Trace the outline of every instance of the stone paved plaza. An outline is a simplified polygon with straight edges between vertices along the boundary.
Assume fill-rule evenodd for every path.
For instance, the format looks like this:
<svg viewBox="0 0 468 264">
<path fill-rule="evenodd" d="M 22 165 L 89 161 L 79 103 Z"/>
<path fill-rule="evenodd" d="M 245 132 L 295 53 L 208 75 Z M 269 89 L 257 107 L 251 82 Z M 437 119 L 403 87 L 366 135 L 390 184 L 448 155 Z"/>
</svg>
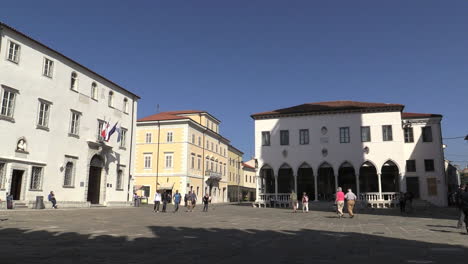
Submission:
<svg viewBox="0 0 468 264">
<path fill-rule="evenodd" d="M 456 209 L 417 209 L 411 214 L 402 217 L 396 209 L 385 209 L 381 210 L 361 209 L 356 217 L 340 219 L 327 207 L 314 205 L 310 213 L 292 213 L 288 209 L 258 208 L 233 205 L 219 205 L 203 214 L 199 205 L 192 213 L 181 212 L 177 213 L 153 213 L 150 207 L 128 208 L 107 208 L 7 211 L 0 211 L 0 255 L 2 264 L 19 263 L 251 263 L 334 263 L 346 261 L 352 263 L 466 263 L 468 256 L 468 235 L 456 228 Z"/>
</svg>

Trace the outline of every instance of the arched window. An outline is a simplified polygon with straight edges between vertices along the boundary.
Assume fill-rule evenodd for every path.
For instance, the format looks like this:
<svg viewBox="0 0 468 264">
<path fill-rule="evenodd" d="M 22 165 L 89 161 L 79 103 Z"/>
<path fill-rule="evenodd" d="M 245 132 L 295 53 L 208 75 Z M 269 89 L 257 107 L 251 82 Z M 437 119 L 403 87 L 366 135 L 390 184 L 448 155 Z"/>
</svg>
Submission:
<svg viewBox="0 0 468 264">
<path fill-rule="evenodd" d="M 114 94 L 111 90 L 109 93 L 108 104 L 109 107 L 113 107 L 114 105 Z"/>
<path fill-rule="evenodd" d="M 98 98 L 98 90 L 97 85 L 94 81 L 91 86 L 91 98 L 95 100 L 99 99 Z"/>
<path fill-rule="evenodd" d="M 123 111 L 124 113 L 128 113 L 128 99 L 126 98 L 124 98 L 123 103 Z"/>
<path fill-rule="evenodd" d="M 78 76 L 76 72 L 72 72 L 71 77 L 71 90 L 77 91 L 78 89 Z"/>
<path fill-rule="evenodd" d="M 122 190 L 123 188 L 123 172 L 120 168 L 117 173 L 117 180 L 116 189 L 118 190 Z"/>
<path fill-rule="evenodd" d="M 67 162 L 65 168 L 64 186 L 72 186 L 73 172 L 73 163 L 71 162 Z"/>
</svg>

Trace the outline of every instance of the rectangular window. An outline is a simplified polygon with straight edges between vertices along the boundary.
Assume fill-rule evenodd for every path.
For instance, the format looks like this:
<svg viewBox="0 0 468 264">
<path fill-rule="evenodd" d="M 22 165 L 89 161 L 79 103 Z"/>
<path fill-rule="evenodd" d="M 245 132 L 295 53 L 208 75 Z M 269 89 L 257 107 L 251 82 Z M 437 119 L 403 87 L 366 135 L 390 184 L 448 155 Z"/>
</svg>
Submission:
<svg viewBox="0 0 468 264">
<path fill-rule="evenodd" d="M 9 46 L 7 59 L 10 61 L 17 63 L 19 63 L 20 49 L 20 45 L 17 44 L 17 43 L 10 41 L 9 42 Z"/>
<path fill-rule="evenodd" d="M 411 127 L 405 127 L 404 130 L 404 142 L 406 143 L 410 143 L 414 142 L 413 128 Z"/>
<path fill-rule="evenodd" d="M 197 156 L 197 169 L 200 170 L 201 168 L 201 156 Z"/>
<path fill-rule="evenodd" d="M 150 169 L 152 166 L 152 157 L 151 155 L 153 154 L 145 154 L 144 157 L 144 168 L 146 169 Z"/>
<path fill-rule="evenodd" d="M 191 169 L 194 169 L 195 167 L 195 154 L 192 153 L 191 160 Z"/>
<path fill-rule="evenodd" d="M 38 126 L 47 128 L 48 126 L 49 121 L 50 103 L 46 102 L 42 100 L 39 100 L 39 108 L 37 124 Z"/>
<path fill-rule="evenodd" d="M 309 130 L 307 129 L 300 129 L 299 134 L 299 140 L 301 145 L 305 145 L 309 144 Z"/>
<path fill-rule="evenodd" d="M 422 127 L 422 134 L 423 142 L 432 142 L 433 140 L 432 135 L 432 131 L 431 126 L 425 126 L 427 127 Z"/>
<path fill-rule="evenodd" d="M 289 145 L 289 131 L 287 130 L 280 130 L 280 145 Z"/>
<path fill-rule="evenodd" d="M 192 134 L 192 144 L 195 144 L 195 136 L 196 135 Z"/>
<path fill-rule="evenodd" d="M 216 149 L 215 152 L 218 153 L 218 145 L 216 145 Z"/>
<path fill-rule="evenodd" d="M 32 169 L 31 177 L 30 188 L 32 190 L 40 190 L 41 186 L 42 174 L 43 168 L 41 167 L 37 167 L 33 166 Z"/>
<path fill-rule="evenodd" d="M 341 127 L 340 130 L 340 143 L 350 143 L 350 134 L 349 127 Z"/>
<path fill-rule="evenodd" d="M 168 132 L 167 135 L 167 142 L 173 142 L 173 132 Z"/>
<path fill-rule="evenodd" d="M 270 132 L 268 131 L 263 131 L 262 134 L 262 146 L 270 146 Z"/>
<path fill-rule="evenodd" d="M 425 171 L 427 172 L 434 171 L 434 160 L 432 159 L 425 159 L 424 161 L 425 167 Z"/>
<path fill-rule="evenodd" d="M 74 185 L 74 179 L 76 168 L 76 158 L 71 158 L 67 157 L 66 160 L 64 172 L 64 184 L 62 184 L 66 187 L 73 187 Z"/>
<path fill-rule="evenodd" d="M 391 141 L 393 140 L 392 131 L 392 126 L 390 125 L 384 125 L 382 126 L 383 136 L 383 141 Z"/>
<path fill-rule="evenodd" d="M 171 153 L 165 153 L 165 168 L 173 168 L 173 154 Z"/>
<path fill-rule="evenodd" d="M 416 172 L 416 161 L 414 160 L 406 160 L 406 171 L 409 172 Z"/>
<path fill-rule="evenodd" d="M 129 108 L 128 99 L 125 98 L 123 102 L 123 111 L 124 113 L 128 113 Z"/>
<path fill-rule="evenodd" d="M 5 177 L 6 167 L 6 163 L 0 163 L 0 190 L 5 189 Z"/>
<path fill-rule="evenodd" d="M 97 121 L 98 121 L 97 139 L 99 141 L 103 141 L 104 139 L 101 134 L 104 128 L 105 122 L 101 120 L 98 119 Z"/>
<path fill-rule="evenodd" d="M 71 116 L 69 133 L 72 135 L 78 136 L 79 134 L 79 130 L 80 118 L 81 114 L 78 112 L 72 110 L 71 112 Z"/>
<path fill-rule="evenodd" d="M 52 78 L 53 74 L 53 72 L 54 62 L 52 60 L 45 58 L 44 58 L 43 75 L 48 77 Z"/>
<path fill-rule="evenodd" d="M 146 135 L 145 142 L 148 143 L 152 143 L 152 133 L 146 133 Z"/>
<path fill-rule="evenodd" d="M 201 146 L 201 137 L 198 137 L 198 145 Z"/>
<path fill-rule="evenodd" d="M 214 143 L 212 141 L 211 146 L 211 151 L 214 151 Z"/>
<path fill-rule="evenodd" d="M 121 148 L 125 148 L 126 146 L 127 129 L 123 128 L 121 128 L 120 133 L 120 137 L 118 138 L 118 142 L 120 139 L 120 146 Z"/>
<path fill-rule="evenodd" d="M 118 190 L 123 190 L 123 171 L 124 170 L 120 169 L 117 171 L 117 175 L 116 188 Z"/>
<path fill-rule="evenodd" d="M 13 118 L 15 104 L 15 100 L 17 92 L 14 91 L 6 88 L 3 86 L 3 91 L 1 95 L 0 108 L 0 115 L 6 117 Z"/>
<path fill-rule="evenodd" d="M 362 126 L 361 129 L 361 142 L 370 142 L 371 140 L 371 135 L 370 126 Z"/>
</svg>

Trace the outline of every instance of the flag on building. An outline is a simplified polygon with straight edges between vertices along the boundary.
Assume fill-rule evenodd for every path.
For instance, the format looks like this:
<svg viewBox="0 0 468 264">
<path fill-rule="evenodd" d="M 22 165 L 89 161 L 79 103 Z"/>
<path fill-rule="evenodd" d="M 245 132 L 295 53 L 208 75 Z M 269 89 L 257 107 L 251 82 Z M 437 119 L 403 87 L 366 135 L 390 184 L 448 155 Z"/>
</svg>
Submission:
<svg viewBox="0 0 468 264">
<path fill-rule="evenodd" d="M 122 132 L 121 134 L 122 128 L 121 130 L 121 126 L 120 123 L 117 129 L 118 136 L 117 141 L 118 142 L 120 142 L 122 138 Z"/>
<path fill-rule="evenodd" d="M 107 122 L 106 121 L 103 125 L 100 135 L 101 135 L 102 140 L 105 140 L 108 134 L 109 130 L 109 123 Z"/>
<path fill-rule="evenodd" d="M 117 121 L 113 127 L 109 129 L 109 128 L 108 124 L 107 127 L 108 127 L 106 135 L 104 139 L 107 143 L 114 132 L 115 133 L 117 129 L 117 125 L 118 123 Z"/>
</svg>

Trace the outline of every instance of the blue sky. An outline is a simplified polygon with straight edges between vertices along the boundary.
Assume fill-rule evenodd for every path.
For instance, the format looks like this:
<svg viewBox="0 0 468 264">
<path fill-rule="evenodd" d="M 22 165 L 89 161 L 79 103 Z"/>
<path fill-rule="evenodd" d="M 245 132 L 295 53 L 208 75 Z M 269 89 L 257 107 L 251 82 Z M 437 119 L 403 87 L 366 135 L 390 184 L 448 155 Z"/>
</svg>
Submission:
<svg viewBox="0 0 468 264">
<path fill-rule="evenodd" d="M 468 134 L 467 102 L 468 98 L 468 1 L 397 0 L 387 1 L 309 1 L 246 0 L 154 1 L 28 1 L 17 0 L 1 2 L 0 20 L 71 57 L 141 96 L 138 117 L 154 114 L 158 103 L 161 111 L 192 109 L 207 110 L 222 121 L 221 132 L 249 158 L 254 152 L 253 123 L 249 114 L 310 102 L 334 100 L 352 100 L 405 104 L 405 111 L 443 114 L 443 137 L 456 137 Z M 464 165 L 468 163 L 468 142 L 459 139 L 446 141 L 448 158 Z"/>
</svg>

